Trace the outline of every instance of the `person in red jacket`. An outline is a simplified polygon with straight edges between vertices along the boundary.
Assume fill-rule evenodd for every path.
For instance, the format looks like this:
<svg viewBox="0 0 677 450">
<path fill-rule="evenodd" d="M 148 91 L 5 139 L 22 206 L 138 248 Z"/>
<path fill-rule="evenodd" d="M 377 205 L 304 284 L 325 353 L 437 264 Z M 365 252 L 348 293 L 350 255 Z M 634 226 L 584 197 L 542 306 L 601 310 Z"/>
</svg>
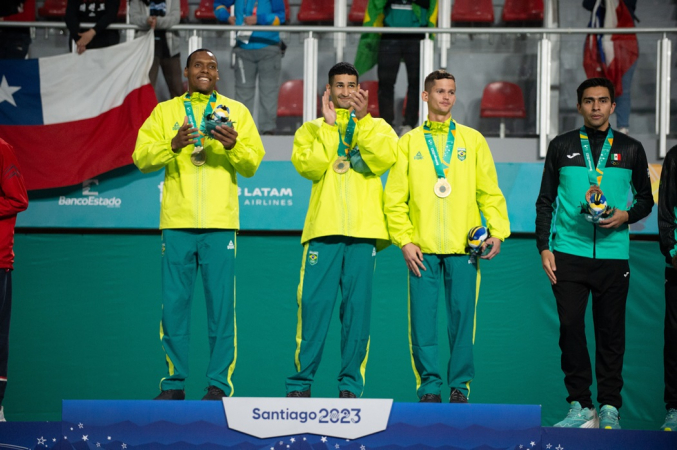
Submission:
<svg viewBox="0 0 677 450">
<path fill-rule="evenodd" d="M 13 251 L 14 237 L 14 230 L 17 214 L 28 207 L 28 196 L 15 154 L 11 146 L 0 138 L 0 421 L 4 421 L 4 411 L 2 406 L 7 382 L 7 370 L 9 335 L 9 329 L 11 310 L 11 273 L 13 269 L 14 255 Z"/>
</svg>

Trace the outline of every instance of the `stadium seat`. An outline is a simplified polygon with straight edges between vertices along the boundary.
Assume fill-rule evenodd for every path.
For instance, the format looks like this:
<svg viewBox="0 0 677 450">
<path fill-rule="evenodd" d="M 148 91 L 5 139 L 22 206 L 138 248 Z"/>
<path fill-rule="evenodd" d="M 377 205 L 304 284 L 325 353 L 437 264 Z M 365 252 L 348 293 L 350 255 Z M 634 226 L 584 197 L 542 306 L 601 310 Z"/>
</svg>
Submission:
<svg viewBox="0 0 677 450">
<path fill-rule="evenodd" d="M 348 18 L 349 22 L 357 23 L 362 24 L 364 20 L 365 13 L 369 0 L 353 0 L 350 9 Z"/>
<path fill-rule="evenodd" d="M 480 117 L 485 118 L 501 118 L 500 138 L 505 137 L 505 124 L 504 119 L 509 118 L 526 118 L 526 113 L 523 95 L 521 88 L 516 84 L 508 82 L 499 81 L 490 83 L 484 88 L 480 106 Z"/>
<path fill-rule="evenodd" d="M 542 22 L 544 15 L 544 5 L 543 0 L 505 0 L 502 15 L 502 19 L 504 23 L 517 22 Z"/>
<path fill-rule="evenodd" d="M 368 112 L 374 117 L 380 117 L 379 111 L 378 96 L 378 81 L 374 80 L 368 81 L 360 81 L 360 88 L 363 90 L 369 91 Z"/>
<path fill-rule="evenodd" d="M 127 4 L 128 2 L 124 0 L 121 0 L 120 3 L 118 11 L 117 17 L 119 21 L 126 21 Z"/>
<path fill-rule="evenodd" d="M 213 0 L 201 0 L 199 5 L 194 14 L 195 18 L 203 22 L 215 22 L 216 18 L 214 13 Z"/>
<path fill-rule="evenodd" d="M 188 0 L 181 0 L 180 3 L 180 17 L 183 22 L 189 18 L 189 5 Z"/>
<path fill-rule="evenodd" d="M 67 2 L 67 0 L 45 0 L 43 6 L 38 9 L 38 16 L 48 19 L 62 19 L 65 17 Z"/>
<path fill-rule="evenodd" d="M 494 23 L 494 11 L 493 9 L 492 0 L 455 0 L 452 7 L 452 21 L 455 22 L 478 23 Z"/>
<path fill-rule="evenodd" d="M 299 11 L 297 15 L 298 21 L 303 23 L 308 22 L 334 22 L 334 0 L 301 0 Z"/>
<path fill-rule="evenodd" d="M 280 87 L 278 97 L 277 117 L 303 117 L 303 90 L 304 84 L 302 79 L 296 79 L 284 82 Z"/>
<path fill-rule="evenodd" d="M 214 13 L 213 0 L 201 0 L 200 4 L 195 12 L 195 18 L 200 20 L 204 22 L 215 22 L 216 18 Z M 290 15 L 290 9 L 288 0 L 284 0 L 285 6 L 285 10 L 286 22 L 284 23 L 289 23 Z M 186 7 L 186 17 L 188 17 L 188 0 L 182 0 L 182 18 L 184 18 L 184 9 L 183 4 L 185 1 Z"/>
<path fill-rule="evenodd" d="M 26 21 L 30 22 L 36 20 L 36 4 L 35 0 L 25 0 L 23 7 L 24 8 L 23 12 L 8 16 L 4 16 L 3 20 L 8 21 Z"/>
</svg>

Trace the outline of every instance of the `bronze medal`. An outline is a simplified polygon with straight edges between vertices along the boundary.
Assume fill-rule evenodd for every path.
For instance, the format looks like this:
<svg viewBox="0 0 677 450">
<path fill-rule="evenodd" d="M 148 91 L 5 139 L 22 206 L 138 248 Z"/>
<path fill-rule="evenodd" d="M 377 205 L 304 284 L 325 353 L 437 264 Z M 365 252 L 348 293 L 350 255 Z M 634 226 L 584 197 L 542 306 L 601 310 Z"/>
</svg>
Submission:
<svg viewBox="0 0 677 450">
<path fill-rule="evenodd" d="M 341 156 L 334 162 L 333 167 L 334 171 L 339 174 L 343 174 L 347 172 L 350 168 L 350 164 L 346 157 L 345 156 Z"/>
<path fill-rule="evenodd" d="M 440 198 L 445 198 L 449 196 L 451 192 L 451 186 L 448 181 L 444 178 L 440 178 L 437 182 L 434 187 L 434 191 L 436 195 Z"/>
<path fill-rule="evenodd" d="M 191 158 L 191 162 L 196 166 L 201 166 L 205 164 L 206 160 L 206 152 L 205 152 L 203 147 L 201 146 L 195 146 L 195 147 L 190 157 Z"/>
<path fill-rule="evenodd" d="M 589 202 L 591 195 L 598 194 L 603 194 L 602 191 L 599 186 L 595 185 L 591 185 L 591 186 L 587 192 L 586 191 L 585 198 L 586 202 Z"/>
</svg>

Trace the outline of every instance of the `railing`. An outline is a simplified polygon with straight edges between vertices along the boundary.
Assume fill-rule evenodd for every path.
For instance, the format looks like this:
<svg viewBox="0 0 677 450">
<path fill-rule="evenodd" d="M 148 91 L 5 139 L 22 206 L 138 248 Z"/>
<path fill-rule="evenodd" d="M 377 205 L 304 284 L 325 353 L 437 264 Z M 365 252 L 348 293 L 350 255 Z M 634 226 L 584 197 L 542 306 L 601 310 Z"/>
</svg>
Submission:
<svg viewBox="0 0 677 450">
<path fill-rule="evenodd" d="M 342 60 L 346 34 L 380 33 L 385 34 L 421 34 L 421 28 L 384 28 L 353 26 L 334 27 L 324 26 L 298 26 L 294 25 L 276 26 L 240 26 L 197 24 L 179 24 L 170 29 L 188 32 L 188 52 L 201 47 L 202 33 L 208 31 L 272 31 L 290 33 L 309 33 L 304 42 L 304 121 L 315 119 L 316 107 L 318 44 L 314 33 L 326 34 L 334 32 L 337 38 L 336 54 L 337 62 Z M 539 156 L 545 157 L 549 140 L 554 137 L 551 132 L 551 78 L 552 37 L 558 35 L 588 35 L 593 30 L 589 28 L 477 28 L 455 27 L 451 28 L 425 28 L 426 36 L 437 35 L 441 54 L 441 67 L 446 68 L 446 51 L 449 47 L 448 38 L 455 34 L 482 35 L 541 35 L 538 46 L 537 103 L 537 125 L 536 132 L 539 137 Z M 656 132 L 660 157 L 665 157 L 670 123 L 671 41 L 667 34 L 677 34 L 677 28 L 604 28 L 604 34 L 633 34 L 660 35 L 657 42 L 656 105 Z M 421 85 L 419 91 L 423 91 L 423 82 L 426 74 L 432 71 L 435 53 L 433 40 L 426 39 L 421 41 Z M 0 22 L 0 27 L 21 27 L 63 29 L 67 26 L 61 22 Z M 126 30 L 126 39 L 133 39 L 133 32 L 139 27 L 127 24 L 111 24 L 110 29 Z M 425 102 L 420 102 L 420 117 L 427 117 L 427 110 Z M 83 27 L 93 27 L 94 23 L 82 23 Z"/>
</svg>

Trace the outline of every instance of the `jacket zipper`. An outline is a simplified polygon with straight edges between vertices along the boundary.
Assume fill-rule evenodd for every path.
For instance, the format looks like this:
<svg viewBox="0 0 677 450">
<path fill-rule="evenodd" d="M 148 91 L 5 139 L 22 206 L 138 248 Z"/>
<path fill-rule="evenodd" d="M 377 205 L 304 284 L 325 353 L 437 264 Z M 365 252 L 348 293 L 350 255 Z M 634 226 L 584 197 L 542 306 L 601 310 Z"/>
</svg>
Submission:
<svg viewBox="0 0 677 450">
<path fill-rule="evenodd" d="M 596 259 L 596 235 L 597 225 L 595 224 L 593 224 L 593 259 Z"/>
</svg>

